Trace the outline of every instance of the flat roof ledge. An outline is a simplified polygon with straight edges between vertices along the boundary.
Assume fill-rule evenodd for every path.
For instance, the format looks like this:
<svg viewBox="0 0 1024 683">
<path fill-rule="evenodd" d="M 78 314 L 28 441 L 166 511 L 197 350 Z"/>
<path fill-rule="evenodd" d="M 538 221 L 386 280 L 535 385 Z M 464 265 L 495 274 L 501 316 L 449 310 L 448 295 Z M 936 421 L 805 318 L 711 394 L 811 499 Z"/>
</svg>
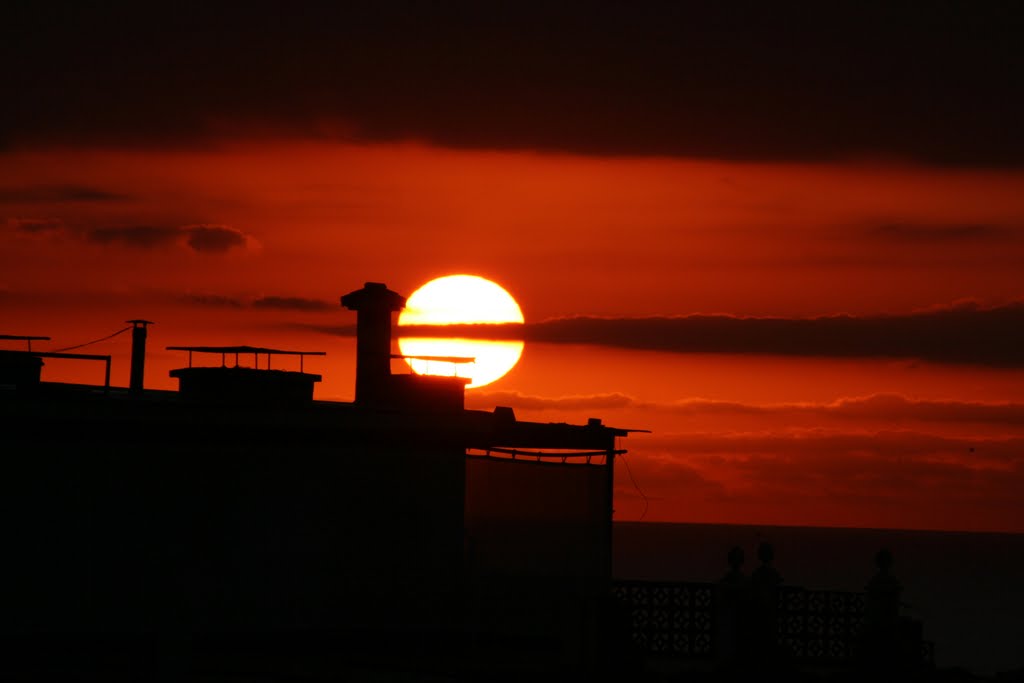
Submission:
<svg viewBox="0 0 1024 683">
<path fill-rule="evenodd" d="M 303 372 L 235 367 L 188 367 L 171 370 L 170 376 L 179 380 L 179 394 L 183 399 L 190 400 L 242 403 L 247 404 L 312 403 L 314 384 L 321 381 L 321 375 Z"/>
</svg>

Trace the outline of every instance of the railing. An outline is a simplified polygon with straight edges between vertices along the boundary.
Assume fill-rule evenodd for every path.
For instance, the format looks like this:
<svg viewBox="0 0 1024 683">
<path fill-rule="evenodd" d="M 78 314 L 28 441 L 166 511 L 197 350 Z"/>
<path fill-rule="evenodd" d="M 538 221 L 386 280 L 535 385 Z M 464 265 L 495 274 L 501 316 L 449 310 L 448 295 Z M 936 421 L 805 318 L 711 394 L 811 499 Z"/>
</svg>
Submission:
<svg viewBox="0 0 1024 683">
<path fill-rule="evenodd" d="M 304 372 L 304 357 L 309 356 L 325 356 L 327 352 L 313 351 L 298 351 L 282 350 L 244 345 L 242 346 L 167 346 L 166 350 L 179 350 L 188 352 L 188 367 L 192 368 L 193 358 L 193 353 L 221 354 L 221 367 L 226 367 L 227 356 L 234 354 L 234 367 L 238 367 L 240 354 L 253 354 L 254 367 L 259 370 L 259 355 L 266 355 L 266 370 L 270 369 L 272 355 L 279 355 L 298 356 L 300 361 L 300 372 Z"/>
<path fill-rule="evenodd" d="M 49 336 L 33 336 L 0 334 L 0 340 L 14 340 L 27 342 L 27 351 L 7 350 L 0 350 L 6 357 L 15 359 L 32 357 L 39 358 L 47 358 L 100 361 L 105 363 L 104 378 L 104 393 L 110 390 L 111 363 L 112 356 L 107 355 L 72 353 L 53 351 L 49 352 L 37 351 L 32 351 L 32 341 L 49 340 Z M 21 381 L 31 385 L 39 384 L 39 369 L 37 367 L 31 380 L 22 376 Z"/>
<path fill-rule="evenodd" d="M 725 649 L 730 625 L 724 624 L 717 584 L 685 582 L 615 581 L 612 592 L 628 616 L 628 627 L 634 646 L 646 654 L 671 659 L 712 660 Z M 781 586 L 778 591 L 774 639 L 791 660 L 807 664 L 826 664 L 841 665 L 853 662 L 857 654 L 858 638 L 864 632 L 865 598 L 863 593 L 826 590 L 809 590 L 801 587 Z M 934 664 L 934 644 L 928 641 L 920 641 L 921 665 Z"/>
<path fill-rule="evenodd" d="M 602 465 L 607 464 L 609 457 L 626 454 L 628 451 L 619 449 L 609 450 L 552 449 L 542 450 L 518 449 L 492 446 L 487 448 L 467 447 L 467 456 L 477 458 L 486 458 L 520 460 L 535 462 L 570 464 L 593 464 Z"/>
<path fill-rule="evenodd" d="M 642 651 L 650 654 L 688 658 L 712 658 L 715 653 L 714 615 L 715 611 L 715 588 L 714 584 L 696 583 L 627 581 L 616 581 L 613 589 L 614 595 L 627 612 L 633 644 Z"/>
<path fill-rule="evenodd" d="M 863 631 L 865 603 L 864 593 L 823 590 L 808 590 L 803 588 L 781 586 L 778 595 L 778 642 L 786 651 L 799 660 L 827 661 L 846 661 L 854 658 L 858 635 Z"/>
</svg>

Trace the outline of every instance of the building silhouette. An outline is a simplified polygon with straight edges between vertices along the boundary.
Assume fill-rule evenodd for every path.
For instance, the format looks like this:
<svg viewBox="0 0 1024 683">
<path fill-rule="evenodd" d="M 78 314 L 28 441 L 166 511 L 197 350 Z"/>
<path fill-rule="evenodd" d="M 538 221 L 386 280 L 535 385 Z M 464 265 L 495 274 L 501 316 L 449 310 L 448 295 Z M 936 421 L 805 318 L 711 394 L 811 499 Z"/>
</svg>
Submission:
<svg viewBox="0 0 1024 683">
<path fill-rule="evenodd" d="M 45 353 L 32 350 L 28 336 L 29 349 L 0 352 L 0 427 L 4 445 L 0 633 L 0 671 L 27 676 L 85 672 L 111 680 L 179 679 L 258 671 L 264 676 L 339 675 L 358 667 L 392 667 L 463 674 L 506 672 L 582 672 L 599 669 L 611 652 L 605 630 L 611 585 L 612 480 L 618 439 L 629 433 L 593 419 L 582 425 L 524 422 L 505 406 L 486 411 L 464 409 L 465 378 L 392 373 L 391 320 L 406 300 L 378 282 L 340 297 L 357 316 L 356 391 L 353 403 L 313 400 L 318 375 L 304 371 L 305 352 L 255 347 L 174 347 L 188 353 L 188 364 L 172 371 L 178 391 L 145 389 L 143 383 L 147 320 L 134 320 L 130 387 L 122 388 L 106 386 L 84 386 L 45 381 Z M 270 367 L 284 355 L 300 358 L 299 371 Z M 211 355 L 220 365 L 192 364 Z M 103 356 L 62 354 L 95 361 Z M 254 367 L 238 364 L 252 355 Z"/>
</svg>

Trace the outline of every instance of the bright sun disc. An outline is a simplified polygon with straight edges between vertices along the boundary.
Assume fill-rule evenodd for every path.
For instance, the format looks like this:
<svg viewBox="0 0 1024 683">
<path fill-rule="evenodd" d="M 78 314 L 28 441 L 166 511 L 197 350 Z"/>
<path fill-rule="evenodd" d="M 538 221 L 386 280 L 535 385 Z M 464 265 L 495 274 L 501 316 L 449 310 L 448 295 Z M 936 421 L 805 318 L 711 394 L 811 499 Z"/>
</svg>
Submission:
<svg viewBox="0 0 1024 683">
<path fill-rule="evenodd" d="M 492 281 L 474 275 L 453 275 L 432 280 L 418 289 L 408 298 L 406 307 L 399 315 L 398 326 L 523 323 L 524 319 L 519 305 L 507 291 Z M 428 337 L 399 337 L 398 344 L 403 356 L 417 356 L 475 358 L 470 364 L 412 358 L 405 359 L 416 374 L 459 376 L 472 378 L 468 388 L 483 386 L 500 378 L 516 365 L 524 348 L 523 341 L 495 341 L 472 339 Z"/>
</svg>

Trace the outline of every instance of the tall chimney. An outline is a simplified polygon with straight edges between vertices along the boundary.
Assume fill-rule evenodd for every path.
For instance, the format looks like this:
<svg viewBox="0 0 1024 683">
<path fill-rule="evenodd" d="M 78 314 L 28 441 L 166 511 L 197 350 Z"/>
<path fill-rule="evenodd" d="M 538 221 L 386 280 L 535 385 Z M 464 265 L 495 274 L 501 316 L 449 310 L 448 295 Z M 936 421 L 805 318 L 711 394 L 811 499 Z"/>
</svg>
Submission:
<svg viewBox="0 0 1024 683">
<path fill-rule="evenodd" d="M 129 390 L 134 393 L 142 391 L 144 382 L 145 353 L 147 333 L 147 326 L 154 323 L 148 320 L 136 319 L 125 321 L 133 325 Z"/>
<path fill-rule="evenodd" d="M 405 308 L 406 298 L 388 289 L 384 283 L 366 282 L 363 288 L 352 292 L 341 297 L 341 305 L 357 312 L 357 335 L 356 382 L 355 399 L 357 403 L 372 403 L 386 392 L 391 372 L 391 335 L 392 313 Z"/>
</svg>

